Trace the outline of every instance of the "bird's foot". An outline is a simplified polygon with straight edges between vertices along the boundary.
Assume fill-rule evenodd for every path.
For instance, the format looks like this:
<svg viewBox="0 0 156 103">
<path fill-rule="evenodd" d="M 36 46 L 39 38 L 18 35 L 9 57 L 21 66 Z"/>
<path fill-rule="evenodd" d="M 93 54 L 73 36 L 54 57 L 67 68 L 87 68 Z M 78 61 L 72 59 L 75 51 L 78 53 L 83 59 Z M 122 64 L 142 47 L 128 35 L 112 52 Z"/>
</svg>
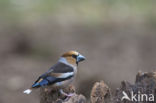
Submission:
<svg viewBox="0 0 156 103">
<path fill-rule="evenodd" d="M 71 97 L 75 95 L 75 93 L 70 93 L 65 96 L 70 97 Z"/>
<path fill-rule="evenodd" d="M 71 97 L 75 95 L 75 93 L 70 93 L 64 96 L 66 96 L 66 97 L 64 101 L 68 101 Z"/>
<path fill-rule="evenodd" d="M 70 94 L 65 93 L 62 89 L 60 89 L 60 93 L 68 97 L 72 97 L 72 96 L 76 94 L 74 93 L 68 93 Z"/>
</svg>

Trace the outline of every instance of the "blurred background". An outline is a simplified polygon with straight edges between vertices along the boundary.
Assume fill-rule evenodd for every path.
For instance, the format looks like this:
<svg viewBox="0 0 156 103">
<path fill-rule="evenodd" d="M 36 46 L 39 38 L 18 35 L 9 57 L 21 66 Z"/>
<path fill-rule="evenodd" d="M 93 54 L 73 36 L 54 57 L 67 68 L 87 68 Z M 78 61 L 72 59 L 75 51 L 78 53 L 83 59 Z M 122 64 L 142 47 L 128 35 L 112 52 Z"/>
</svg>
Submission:
<svg viewBox="0 0 156 103">
<path fill-rule="evenodd" d="M 120 86 L 120 82 L 124 80 L 134 83 L 137 72 L 140 71 L 146 72 L 156 70 L 156 11 L 155 0 L 0 0 L 0 82 L 0 103 L 9 103 L 10 101 L 13 103 L 39 103 L 39 90 L 34 91 L 32 94 L 28 95 L 22 94 L 23 90 L 29 88 L 39 75 L 43 73 L 51 67 L 55 63 L 56 63 L 60 55 L 65 52 L 71 50 L 77 50 L 87 58 L 87 60 L 79 64 L 79 70 L 76 82 L 74 83 L 77 88 L 77 92 L 89 97 L 90 89 L 95 81 L 104 80 L 113 90 Z"/>
</svg>

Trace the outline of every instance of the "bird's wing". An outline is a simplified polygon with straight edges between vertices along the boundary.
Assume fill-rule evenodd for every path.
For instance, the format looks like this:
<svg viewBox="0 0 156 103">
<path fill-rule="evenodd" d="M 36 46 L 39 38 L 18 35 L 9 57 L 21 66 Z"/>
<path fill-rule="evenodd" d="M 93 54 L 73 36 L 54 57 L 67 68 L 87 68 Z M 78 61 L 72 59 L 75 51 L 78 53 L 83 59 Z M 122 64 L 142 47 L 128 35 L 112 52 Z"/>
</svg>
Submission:
<svg viewBox="0 0 156 103">
<path fill-rule="evenodd" d="M 70 66 L 63 63 L 58 62 L 57 64 L 56 64 L 48 70 L 47 74 L 51 76 L 53 76 L 59 78 L 67 78 L 69 76 L 74 75 L 74 71 L 73 67 Z"/>
<path fill-rule="evenodd" d="M 54 84 L 60 82 L 67 80 L 73 77 L 72 75 L 70 76 L 69 76 L 65 78 L 58 78 L 51 76 L 47 76 L 44 78 L 40 78 L 39 76 L 39 78 L 32 86 L 32 88 L 43 87 L 45 86 Z"/>
<path fill-rule="evenodd" d="M 73 70 L 73 67 L 70 66 L 60 62 L 57 63 L 48 70 L 48 72 L 60 73 L 73 72 L 74 68 Z"/>
<path fill-rule="evenodd" d="M 37 87 L 44 86 L 51 84 L 52 84 L 66 80 L 67 80 L 73 77 L 74 75 L 74 69 L 70 66 L 66 65 L 62 63 L 58 63 L 56 64 L 48 70 L 49 71 L 45 73 L 38 78 L 32 86 L 33 88 Z"/>
</svg>

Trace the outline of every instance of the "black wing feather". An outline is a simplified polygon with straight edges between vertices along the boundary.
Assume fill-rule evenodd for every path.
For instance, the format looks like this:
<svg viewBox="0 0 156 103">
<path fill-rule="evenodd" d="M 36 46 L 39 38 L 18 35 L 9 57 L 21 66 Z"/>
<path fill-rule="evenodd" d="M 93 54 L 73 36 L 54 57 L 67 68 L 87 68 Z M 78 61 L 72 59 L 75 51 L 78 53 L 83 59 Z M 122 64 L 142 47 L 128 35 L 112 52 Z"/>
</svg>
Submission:
<svg viewBox="0 0 156 103">
<path fill-rule="evenodd" d="M 73 72 L 74 71 L 73 67 L 70 66 L 66 64 L 59 62 L 58 63 L 51 67 L 48 72 L 61 73 Z"/>
<path fill-rule="evenodd" d="M 62 73 L 73 72 L 74 71 L 72 67 L 67 65 L 63 63 L 58 62 L 58 63 L 51 67 L 48 71 L 48 72 L 45 73 L 40 76 L 35 82 L 32 86 L 33 88 L 47 85 L 57 83 L 55 82 L 60 82 L 71 78 L 74 76 L 70 76 L 65 78 L 58 78 L 51 75 L 50 76 L 51 71 L 53 73 Z"/>
</svg>

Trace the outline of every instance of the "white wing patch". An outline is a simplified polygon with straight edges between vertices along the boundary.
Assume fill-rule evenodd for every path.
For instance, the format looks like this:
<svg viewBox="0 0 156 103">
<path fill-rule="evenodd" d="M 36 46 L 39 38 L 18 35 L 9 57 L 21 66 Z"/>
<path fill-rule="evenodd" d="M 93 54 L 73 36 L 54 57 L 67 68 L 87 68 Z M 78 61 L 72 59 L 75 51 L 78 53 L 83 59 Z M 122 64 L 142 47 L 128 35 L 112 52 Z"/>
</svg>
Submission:
<svg viewBox="0 0 156 103">
<path fill-rule="evenodd" d="M 70 72 L 66 73 L 62 73 L 58 78 L 66 78 L 70 76 L 73 76 L 74 74 L 74 72 Z"/>
</svg>

